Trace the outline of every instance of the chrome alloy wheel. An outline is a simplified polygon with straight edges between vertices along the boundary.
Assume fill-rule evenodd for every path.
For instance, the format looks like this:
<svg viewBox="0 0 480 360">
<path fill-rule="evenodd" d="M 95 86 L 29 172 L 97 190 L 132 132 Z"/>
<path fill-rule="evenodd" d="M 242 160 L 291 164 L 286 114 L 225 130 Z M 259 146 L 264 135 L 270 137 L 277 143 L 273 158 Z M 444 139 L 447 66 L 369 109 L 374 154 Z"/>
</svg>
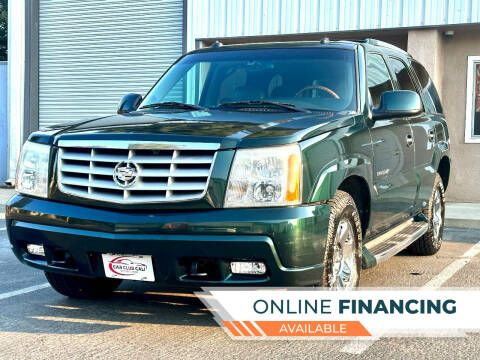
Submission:
<svg viewBox="0 0 480 360">
<path fill-rule="evenodd" d="M 351 223 L 347 219 L 342 218 L 338 225 L 335 237 L 334 244 L 332 267 L 332 273 L 330 281 L 330 287 L 338 289 L 348 289 L 353 287 L 357 282 L 358 276 L 359 276 L 357 268 L 357 258 L 355 248 L 355 238 L 353 229 Z"/>
<path fill-rule="evenodd" d="M 436 242 L 440 241 L 442 239 L 439 239 L 441 229 L 443 225 L 443 205 L 441 199 L 441 194 L 439 189 L 436 189 L 434 196 L 433 203 L 433 217 L 432 221 L 433 227 L 434 238 Z"/>
</svg>

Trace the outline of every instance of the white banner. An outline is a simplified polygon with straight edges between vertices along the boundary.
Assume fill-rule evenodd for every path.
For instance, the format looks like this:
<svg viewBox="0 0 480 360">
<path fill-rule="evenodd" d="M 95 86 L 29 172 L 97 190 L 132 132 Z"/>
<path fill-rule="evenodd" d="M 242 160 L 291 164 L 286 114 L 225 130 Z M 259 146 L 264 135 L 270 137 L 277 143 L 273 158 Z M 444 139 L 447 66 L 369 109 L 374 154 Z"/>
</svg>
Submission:
<svg viewBox="0 0 480 360">
<path fill-rule="evenodd" d="M 355 291 L 332 291 L 312 288 L 300 289 L 205 288 L 196 294 L 212 312 L 217 321 L 233 339 L 336 339 L 353 338 L 370 340 L 382 336 L 400 336 L 404 337 L 419 336 L 435 337 L 442 336 L 464 336 L 466 331 L 471 332 L 480 329 L 480 308 L 478 304 L 480 297 L 480 290 L 450 289 L 435 290 L 415 289 L 359 289 Z"/>
</svg>

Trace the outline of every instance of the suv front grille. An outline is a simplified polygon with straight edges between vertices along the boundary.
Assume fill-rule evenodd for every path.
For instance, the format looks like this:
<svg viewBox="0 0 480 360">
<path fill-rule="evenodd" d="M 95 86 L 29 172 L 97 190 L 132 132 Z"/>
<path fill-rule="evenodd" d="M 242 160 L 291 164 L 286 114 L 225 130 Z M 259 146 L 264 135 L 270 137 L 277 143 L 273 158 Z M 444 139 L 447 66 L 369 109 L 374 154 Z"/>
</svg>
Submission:
<svg viewBox="0 0 480 360">
<path fill-rule="evenodd" d="M 109 141 L 105 141 L 96 145 L 86 141 L 78 141 L 60 140 L 58 158 L 58 182 L 60 191 L 70 195 L 104 201 L 120 203 L 142 203 L 183 201 L 203 198 L 206 191 L 215 154 L 219 144 L 177 143 L 140 143 Z M 121 174 L 127 174 L 127 181 Z"/>
</svg>

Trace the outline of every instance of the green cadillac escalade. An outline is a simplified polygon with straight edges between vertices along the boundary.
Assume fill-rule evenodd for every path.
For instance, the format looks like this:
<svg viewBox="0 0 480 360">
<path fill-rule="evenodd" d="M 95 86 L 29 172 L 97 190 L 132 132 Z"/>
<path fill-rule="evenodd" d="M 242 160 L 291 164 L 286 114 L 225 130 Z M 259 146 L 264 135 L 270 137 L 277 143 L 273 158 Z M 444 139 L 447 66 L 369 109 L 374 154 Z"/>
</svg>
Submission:
<svg viewBox="0 0 480 360">
<path fill-rule="evenodd" d="M 376 40 L 336 41 L 325 40 L 309 42 L 224 45 L 220 43 L 188 53 L 173 64 L 144 97 L 130 93 L 121 100 L 116 115 L 87 120 L 46 129 L 32 134 L 25 144 L 17 167 L 16 194 L 9 202 L 6 209 L 8 235 L 15 255 L 24 263 L 44 271 L 49 282 L 56 291 L 71 297 L 95 297 L 108 295 L 125 279 L 184 286 L 319 286 L 335 288 L 354 288 L 359 284 L 361 269 L 372 267 L 406 248 L 417 255 L 434 255 L 441 246 L 444 221 L 444 193 L 448 184 L 450 169 L 448 128 L 435 86 L 422 65 L 401 49 Z"/>
</svg>

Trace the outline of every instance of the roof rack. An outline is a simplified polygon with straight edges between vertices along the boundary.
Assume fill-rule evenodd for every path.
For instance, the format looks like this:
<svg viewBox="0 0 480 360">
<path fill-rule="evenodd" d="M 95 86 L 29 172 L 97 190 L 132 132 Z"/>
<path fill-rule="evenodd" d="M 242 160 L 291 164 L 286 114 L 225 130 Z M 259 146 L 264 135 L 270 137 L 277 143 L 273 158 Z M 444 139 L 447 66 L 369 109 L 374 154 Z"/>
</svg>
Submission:
<svg viewBox="0 0 480 360">
<path fill-rule="evenodd" d="M 386 42 L 375 39 L 369 38 L 367 38 L 362 41 L 364 42 L 371 45 L 384 47 L 387 48 L 394 50 L 399 51 L 405 54 L 408 54 L 405 50 L 401 49 L 401 48 Z"/>
<path fill-rule="evenodd" d="M 343 41 L 361 43 L 369 44 L 373 46 L 378 46 L 388 48 L 397 51 L 401 52 L 408 55 L 408 52 L 396 46 L 386 42 L 375 39 L 370 38 L 367 38 L 363 39 L 341 39 L 337 41 Z"/>
<path fill-rule="evenodd" d="M 216 41 L 209 47 L 212 48 L 218 48 L 224 45 L 223 44 L 223 43 L 217 40 L 218 41 Z"/>
</svg>

